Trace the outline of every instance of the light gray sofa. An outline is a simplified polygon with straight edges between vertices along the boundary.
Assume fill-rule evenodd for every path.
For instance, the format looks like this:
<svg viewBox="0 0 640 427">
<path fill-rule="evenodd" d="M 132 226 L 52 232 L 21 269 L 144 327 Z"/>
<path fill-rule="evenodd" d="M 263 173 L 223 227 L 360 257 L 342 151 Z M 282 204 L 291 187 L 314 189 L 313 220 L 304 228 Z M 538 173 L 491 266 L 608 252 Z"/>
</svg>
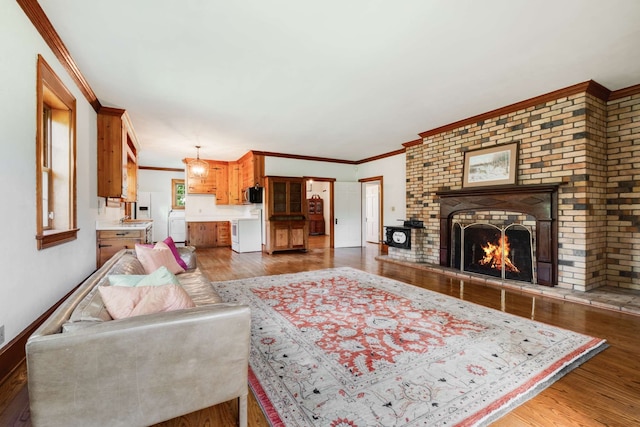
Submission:
<svg viewBox="0 0 640 427">
<path fill-rule="evenodd" d="M 194 301 L 196 307 L 187 309 L 112 320 L 101 301 L 97 286 L 108 284 L 107 274 L 145 274 L 133 250 L 122 250 L 85 281 L 29 338 L 26 348 L 31 421 L 34 426 L 146 426 L 173 418 L 238 397 L 239 425 L 243 427 L 247 425 L 247 384 L 250 331 L 250 312 L 247 306 L 221 303 L 219 297 L 204 274 L 197 267 L 193 248 L 179 248 L 180 255 L 190 268 L 177 276 L 183 287 Z"/>
</svg>

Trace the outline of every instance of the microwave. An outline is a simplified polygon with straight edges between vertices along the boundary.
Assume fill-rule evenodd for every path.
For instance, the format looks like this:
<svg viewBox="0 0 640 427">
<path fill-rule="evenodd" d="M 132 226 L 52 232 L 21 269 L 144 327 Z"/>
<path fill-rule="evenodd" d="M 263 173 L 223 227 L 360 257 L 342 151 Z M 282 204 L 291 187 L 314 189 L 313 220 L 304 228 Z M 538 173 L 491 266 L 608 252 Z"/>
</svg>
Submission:
<svg viewBox="0 0 640 427">
<path fill-rule="evenodd" d="M 262 197 L 263 189 L 262 187 L 254 186 L 255 187 L 250 187 L 245 190 L 244 195 L 244 202 L 247 203 L 262 203 Z"/>
</svg>

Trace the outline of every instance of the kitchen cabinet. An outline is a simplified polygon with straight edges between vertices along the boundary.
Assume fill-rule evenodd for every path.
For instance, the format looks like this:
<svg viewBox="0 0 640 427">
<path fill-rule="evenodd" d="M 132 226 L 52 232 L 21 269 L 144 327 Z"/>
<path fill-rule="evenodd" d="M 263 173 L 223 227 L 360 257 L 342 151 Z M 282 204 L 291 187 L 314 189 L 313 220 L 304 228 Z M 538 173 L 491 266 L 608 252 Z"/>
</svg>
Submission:
<svg viewBox="0 0 640 427">
<path fill-rule="evenodd" d="M 217 175 L 215 172 L 215 166 L 213 162 L 208 160 L 204 160 L 209 164 L 209 171 L 206 177 L 201 177 L 191 174 L 189 169 L 187 166 L 186 185 L 187 193 L 192 194 L 215 194 L 217 189 Z M 185 164 L 194 159 L 186 158 L 184 161 Z"/>
<path fill-rule="evenodd" d="M 193 222 L 189 221 L 187 224 L 187 245 L 195 246 L 197 248 L 218 247 L 231 246 L 231 242 L 230 223 L 227 221 L 207 221 Z"/>
<path fill-rule="evenodd" d="M 263 179 L 264 175 L 264 155 L 258 154 L 250 151 L 238 160 L 239 172 L 239 183 L 240 187 L 239 190 L 241 194 L 243 190 L 249 187 L 254 187 L 255 185 L 262 186 L 264 185 Z M 242 197 L 239 203 L 243 203 Z"/>
<path fill-rule="evenodd" d="M 308 250 L 308 235 L 307 206 L 304 202 L 304 182 L 303 178 L 285 177 L 265 177 L 265 185 L 267 197 L 265 215 L 267 228 L 265 250 L 271 254 L 276 251 L 291 250 Z"/>
<path fill-rule="evenodd" d="M 262 184 L 264 169 L 264 155 L 255 155 L 250 151 L 237 161 L 228 162 L 224 161 L 200 159 L 206 161 L 209 165 L 209 172 L 206 178 L 190 175 L 187 167 L 186 184 L 187 193 L 192 194 L 212 194 L 216 196 L 216 204 L 221 205 L 239 205 L 244 203 L 243 190 L 249 187 Z M 183 160 L 185 164 L 192 160 L 190 157 Z"/>
<path fill-rule="evenodd" d="M 325 233 L 324 205 L 324 200 L 318 195 L 314 195 L 309 199 L 307 199 L 307 207 L 309 222 L 309 235 L 324 235 Z"/>
<path fill-rule="evenodd" d="M 229 204 L 234 205 L 238 205 L 243 204 L 243 193 L 240 181 L 240 165 L 238 161 L 233 161 L 228 163 L 228 172 L 229 194 Z"/>
<path fill-rule="evenodd" d="M 215 192 L 217 204 L 225 205 L 229 204 L 229 182 L 228 171 L 229 167 L 227 162 L 213 162 L 214 169 L 216 177 L 216 188 Z"/>
<path fill-rule="evenodd" d="M 96 255 L 96 260 L 97 268 L 99 268 L 115 254 L 122 249 L 135 249 L 135 243 L 151 243 L 152 239 L 152 227 L 150 223 L 146 228 L 129 228 L 102 230 L 96 230 L 96 237 L 97 246 Z"/>
<path fill-rule="evenodd" d="M 125 110 L 107 107 L 101 107 L 97 115 L 97 133 L 98 137 L 97 146 L 98 192 L 98 197 L 119 198 L 126 202 L 135 202 L 137 198 L 137 172 L 138 168 L 137 157 L 139 145 L 129 117 Z"/>
<path fill-rule="evenodd" d="M 206 177 L 201 177 L 191 174 L 187 167 L 186 182 L 187 193 L 192 194 L 209 194 L 216 195 L 216 204 L 229 204 L 229 169 L 228 162 L 223 161 L 200 159 L 205 161 L 209 166 L 209 172 Z M 186 158 L 184 160 L 185 164 L 194 159 Z"/>
</svg>

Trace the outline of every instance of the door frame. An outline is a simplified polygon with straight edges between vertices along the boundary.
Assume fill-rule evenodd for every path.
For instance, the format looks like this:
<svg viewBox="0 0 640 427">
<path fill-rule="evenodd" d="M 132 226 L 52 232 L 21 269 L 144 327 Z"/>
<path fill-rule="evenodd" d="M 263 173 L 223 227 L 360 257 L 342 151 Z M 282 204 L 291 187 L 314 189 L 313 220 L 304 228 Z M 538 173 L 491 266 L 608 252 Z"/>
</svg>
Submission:
<svg viewBox="0 0 640 427">
<path fill-rule="evenodd" d="M 383 176 L 376 176 L 372 177 L 364 178 L 358 180 L 362 186 L 366 183 L 377 181 L 379 182 L 379 188 L 378 211 L 378 242 L 382 242 L 384 240 L 382 234 L 384 219 L 383 203 L 384 199 L 384 193 Z M 364 224 L 364 217 L 366 214 L 365 212 L 361 212 L 361 220 Z M 366 242 L 366 238 L 364 238 L 363 242 Z"/>
<path fill-rule="evenodd" d="M 329 225 L 330 223 L 329 232 L 330 237 L 329 246 L 330 248 L 334 248 L 334 183 L 336 182 L 336 178 L 304 176 L 303 177 L 305 189 L 305 195 L 308 181 L 329 182 L 329 210 L 330 214 Z"/>
</svg>

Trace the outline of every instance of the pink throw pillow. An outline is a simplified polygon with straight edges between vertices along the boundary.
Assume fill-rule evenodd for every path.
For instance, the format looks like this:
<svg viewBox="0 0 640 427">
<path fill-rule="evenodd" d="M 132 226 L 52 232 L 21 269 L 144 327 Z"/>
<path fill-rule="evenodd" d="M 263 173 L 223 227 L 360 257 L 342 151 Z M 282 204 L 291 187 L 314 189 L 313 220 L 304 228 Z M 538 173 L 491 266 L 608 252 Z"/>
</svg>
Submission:
<svg viewBox="0 0 640 427">
<path fill-rule="evenodd" d="M 173 240 L 171 236 L 168 236 L 167 238 L 162 241 L 168 246 L 175 258 L 177 263 L 185 270 L 189 269 L 187 265 L 182 258 L 181 258 L 174 241 Z"/>
<path fill-rule="evenodd" d="M 136 256 L 144 268 L 146 273 L 150 274 L 157 270 L 160 266 L 165 266 L 171 273 L 176 274 L 184 272 L 186 270 L 178 264 L 170 248 L 163 242 L 158 242 L 152 249 L 139 244 L 135 244 Z"/>
<path fill-rule="evenodd" d="M 131 287 L 109 286 L 99 286 L 98 288 L 106 308 L 113 319 L 119 319 L 142 315 L 176 310 L 195 307 L 194 302 L 182 287 L 172 284 L 170 285 Z"/>
</svg>

